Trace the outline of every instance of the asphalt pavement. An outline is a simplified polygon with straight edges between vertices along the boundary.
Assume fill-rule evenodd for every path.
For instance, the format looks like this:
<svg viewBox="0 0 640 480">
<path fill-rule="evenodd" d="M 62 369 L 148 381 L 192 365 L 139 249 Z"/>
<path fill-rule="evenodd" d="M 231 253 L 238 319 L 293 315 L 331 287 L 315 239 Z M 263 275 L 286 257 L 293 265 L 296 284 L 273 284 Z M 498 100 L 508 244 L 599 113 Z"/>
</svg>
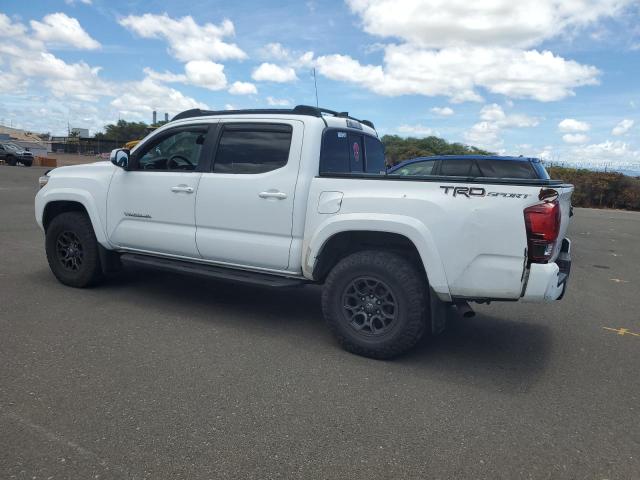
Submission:
<svg viewBox="0 0 640 480">
<path fill-rule="evenodd" d="M 573 246 L 573 270 L 566 298 L 551 305 L 501 303 L 478 307 L 474 319 L 454 318 L 445 334 L 424 341 L 410 354 L 392 361 L 375 361 L 341 351 L 322 322 L 318 286 L 275 291 L 152 271 L 129 270 L 114 276 L 98 288 L 78 290 L 59 285 L 47 267 L 42 234 L 34 222 L 33 201 L 41 168 L 0 167 L 0 479 L 182 479 L 219 478 L 480 479 L 639 479 L 640 475 L 640 212 L 577 209 L 570 230 Z"/>
</svg>

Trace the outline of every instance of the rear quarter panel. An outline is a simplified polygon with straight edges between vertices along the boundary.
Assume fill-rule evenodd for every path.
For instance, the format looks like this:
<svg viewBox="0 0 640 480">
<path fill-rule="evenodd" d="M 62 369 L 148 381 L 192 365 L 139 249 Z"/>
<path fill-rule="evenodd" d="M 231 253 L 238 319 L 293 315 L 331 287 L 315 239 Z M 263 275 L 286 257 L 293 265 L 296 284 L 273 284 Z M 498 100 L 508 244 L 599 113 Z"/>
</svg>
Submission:
<svg viewBox="0 0 640 480">
<path fill-rule="evenodd" d="M 445 181 L 408 181 L 385 179 L 340 178 L 316 177 L 311 184 L 303 251 L 303 269 L 306 276 L 310 275 L 323 244 L 336 232 L 353 229 L 386 231 L 405 235 L 416 245 L 426 269 L 431 286 L 441 299 L 449 301 L 453 297 L 486 298 L 514 300 L 520 297 L 525 279 L 526 255 L 526 234 L 523 211 L 528 206 L 538 203 L 539 186 L 467 183 L 449 183 Z M 343 192 L 343 198 L 340 210 L 333 214 L 318 214 L 319 197 L 324 191 Z M 483 195 L 454 194 L 454 190 L 442 187 L 462 187 L 482 189 Z"/>
</svg>

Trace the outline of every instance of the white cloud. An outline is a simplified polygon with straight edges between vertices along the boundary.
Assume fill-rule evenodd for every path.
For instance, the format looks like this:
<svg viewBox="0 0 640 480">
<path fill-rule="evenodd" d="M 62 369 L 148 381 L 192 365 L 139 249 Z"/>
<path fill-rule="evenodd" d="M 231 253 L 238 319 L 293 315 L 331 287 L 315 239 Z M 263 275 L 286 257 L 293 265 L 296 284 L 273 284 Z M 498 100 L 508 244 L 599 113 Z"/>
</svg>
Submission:
<svg viewBox="0 0 640 480">
<path fill-rule="evenodd" d="M 92 0 L 65 0 L 65 3 L 69 5 L 73 5 L 78 1 L 83 4 L 87 5 L 91 5 L 92 4 Z"/>
<path fill-rule="evenodd" d="M 0 38 L 4 37 L 9 38 L 14 37 L 18 37 L 22 36 L 26 34 L 26 29 L 24 25 L 19 23 L 13 23 L 7 15 L 0 13 Z"/>
<path fill-rule="evenodd" d="M 555 153 L 553 149 L 553 146 L 548 145 L 543 148 L 544 149 L 534 156 L 544 161 L 553 161 L 555 157 Z"/>
<path fill-rule="evenodd" d="M 223 38 L 235 35 L 234 24 L 226 18 L 219 26 L 208 22 L 203 25 L 197 24 L 191 16 L 186 16 L 179 19 L 173 19 L 166 14 L 158 15 L 148 13 L 140 16 L 130 15 L 119 20 L 120 25 L 130 29 L 138 35 L 144 38 L 162 38 L 167 41 L 169 47 L 168 52 L 182 62 L 209 60 L 243 59 L 247 57 L 246 53 L 233 43 L 226 43 Z"/>
<path fill-rule="evenodd" d="M 227 82 L 224 72 L 224 66 L 210 61 L 192 61 L 185 64 L 185 74 L 179 74 L 167 71 L 162 72 L 158 72 L 148 67 L 143 69 L 147 77 L 155 82 L 170 83 L 180 83 L 198 86 L 214 91 L 226 88 Z"/>
<path fill-rule="evenodd" d="M 493 104 L 485 105 L 480 112 L 480 119 L 486 121 L 491 122 L 502 128 L 514 127 L 518 128 L 531 127 L 537 126 L 539 122 L 536 118 L 521 114 L 506 114 L 501 106 L 495 103 Z"/>
<path fill-rule="evenodd" d="M 146 66 L 143 70 L 146 76 L 154 81 L 170 83 L 178 82 L 183 83 L 187 83 L 187 79 L 186 75 L 182 74 L 178 74 L 167 71 L 162 72 L 158 72 Z"/>
<path fill-rule="evenodd" d="M 494 123 L 487 121 L 482 121 L 473 125 L 464 135 L 465 139 L 472 145 L 489 149 L 497 147 L 503 144 L 503 142 L 500 138 L 501 128 Z"/>
<path fill-rule="evenodd" d="M 235 81 L 231 86 L 228 91 L 231 94 L 237 95 L 241 95 L 258 94 L 257 89 L 255 85 L 249 82 Z"/>
<path fill-rule="evenodd" d="M 149 121 L 153 110 L 174 113 L 195 107 L 208 108 L 204 104 L 164 84 L 170 82 L 178 82 L 201 85 L 212 89 L 225 88 L 226 82 L 223 66 L 209 61 L 195 61 L 186 63 L 184 75 L 165 71 L 161 73 L 148 68 L 144 70 L 146 75 L 143 81 L 118 83 L 100 78 L 101 67 L 90 65 L 82 61 L 69 63 L 47 51 L 47 44 L 72 44 L 71 36 L 53 37 L 44 25 L 55 25 L 50 21 L 36 22 L 35 30 L 39 28 L 39 37 L 19 22 L 13 22 L 6 15 L 0 14 L 0 64 L 3 70 L 0 82 L 0 92 L 9 88 L 12 94 L 0 107 L 3 115 L 11 116 L 17 113 L 23 120 L 19 123 L 32 130 L 52 130 L 60 132 L 59 126 L 65 124 L 69 120 L 77 126 L 86 126 L 95 131 L 118 118 L 118 112 L 122 115 Z M 104 97 L 110 98 L 105 102 L 97 102 Z M 24 89 L 28 82 L 30 90 Z M 21 95 L 25 90 L 28 95 Z"/>
<path fill-rule="evenodd" d="M 404 136 L 419 137 L 425 137 L 434 135 L 438 135 L 434 130 L 421 124 L 407 125 L 409 124 L 402 124 L 396 129 L 398 133 Z"/>
<path fill-rule="evenodd" d="M 273 60 L 292 68 L 295 70 L 313 67 L 314 54 L 311 50 L 303 53 L 299 51 L 293 51 L 276 42 L 277 43 L 269 43 L 262 47 L 259 52 L 262 58 L 269 60 Z"/>
<path fill-rule="evenodd" d="M 632 128 L 634 124 L 634 120 L 629 119 L 625 119 L 621 121 L 612 129 L 612 134 L 616 136 L 624 135 L 626 133 Z"/>
<path fill-rule="evenodd" d="M 266 99 L 269 106 L 287 106 L 292 105 L 290 101 L 286 99 L 281 99 L 275 98 L 269 95 Z"/>
<path fill-rule="evenodd" d="M 185 74 L 178 74 L 168 71 L 158 72 L 148 67 L 143 69 L 144 72 L 148 78 L 156 82 L 171 83 L 182 83 L 202 87 L 214 91 L 224 89 L 227 85 L 227 81 L 223 65 L 209 61 L 190 61 L 185 64 Z"/>
<path fill-rule="evenodd" d="M 24 78 L 20 76 L 13 73 L 7 72 L 0 70 L 0 93 L 4 94 L 6 93 L 15 94 L 24 92 L 27 82 Z"/>
<path fill-rule="evenodd" d="M 270 63 L 262 63 L 259 67 L 254 70 L 251 77 L 256 81 L 267 81 L 281 83 L 291 82 L 297 80 L 297 76 L 294 69 L 290 67 L 283 67 Z"/>
<path fill-rule="evenodd" d="M 406 44 L 386 46 L 383 65 L 362 65 L 356 60 L 346 55 L 331 55 L 318 57 L 316 61 L 319 73 L 329 78 L 357 84 L 381 95 L 394 96 L 412 94 L 430 96 L 445 95 L 455 102 L 483 100 L 476 89 L 481 86 L 490 92 L 514 98 L 529 98 L 541 101 L 555 101 L 574 94 L 573 89 L 579 86 L 596 84 L 600 72 L 594 67 L 581 65 L 548 52 L 524 51 L 506 48 L 457 47 L 438 50 L 427 50 Z"/>
<path fill-rule="evenodd" d="M 433 113 L 440 116 L 450 116 L 454 114 L 455 113 L 453 109 L 449 107 L 434 107 L 429 110 Z"/>
<path fill-rule="evenodd" d="M 262 54 L 265 58 L 283 61 L 284 60 L 288 60 L 292 57 L 290 51 L 281 44 L 276 42 L 272 43 L 269 43 L 264 46 L 261 51 Z"/>
<path fill-rule="evenodd" d="M 529 47 L 565 32 L 588 26 L 600 19 L 619 14 L 626 6 L 632 4 L 634 0 L 498 0 L 470 3 L 466 0 L 346 0 L 353 12 L 360 16 L 365 31 L 373 35 L 400 38 L 407 42 L 430 48 L 444 48 L 456 46 L 480 46 Z"/>
<path fill-rule="evenodd" d="M 58 45 L 66 44 L 80 48 L 93 48 L 97 42 L 89 37 L 76 19 L 60 14 L 47 15 L 42 22 L 33 21 L 31 32 L 20 22 L 12 22 L 10 18 L 0 12 L 0 63 L 5 63 L 7 71 L 5 75 L 10 77 L 17 87 L 13 93 L 19 93 L 28 82 L 33 85 L 44 85 L 57 98 L 74 98 L 87 101 L 96 101 L 99 97 L 110 94 L 112 87 L 111 83 L 103 80 L 99 77 L 100 67 L 93 67 L 84 62 L 68 63 L 47 51 L 47 43 Z M 59 24 L 61 30 L 56 33 L 51 29 Z"/>
<path fill-rule="evenodd" d="M 109 95 L 113 89 L 111 84 L 99 78 L 100 67 L 92 67 L 83 62 L 69 64 L 47 52 L 40 52 L 24 57 L 12 59 L 12 67 L 17 73 L 27 77 L 39 77 L 57 98 L 67 96 L 87 101 L 96 101 L 100 96 Z"/>
<path fill-rule="evenodd" d="M 131 82 L 124 84 L 119 87 L 120 94 L 111 102 L 111 106 L 126 116 L 147 120 L 151 118 L 151 114 L 153 110 L 164 112 L 168 112 L 171 117 L 182 111 L 194 108 L 208 109 L 208 106 L 189 97 L 174 89 L 160 83 L 148 77 L 138 82 Z"/>
<path fill-rule="evenodd" d="M 41 22 L 34 20 L 29 21 L 32 29 L 33 29 L 35 38 L 51 45 L 68 45 L 80 49 L 87 49 L 91 50 L 100 48 L 100 43 L 91 37 L 81 26 L 77 19 L 70 17 L 63 13 L 53 13 L 45 16 Z"/>
<path fill-rule="evenodd" d="M 559 122 L 558 127 L 559 131 L 569 133 L 581 132 L 585 132 L 590 130 L 590 125 L 589 123 L 570 118 L 566 118 Z"/>
<path fill-rule="evenodd" d="M 466 140 L 470 143 L 474 145 L 486 148 L 493 149 L 500 147 L 503 143 L 501 136 L 503 130 L 511 128 L 524 128 L 537 126 L 539 122 L 538 119 L 522 114 L 507 114 L 500 105 L 494 103 L 486 105 L 480 110 L 480 121 L 472 126 L 464 135 Z"/>
<path fill-rule="evenodd" d="M 591 167 L 602 167 L 612 164 L 619 166 L 630 165 L 637 165 L 640 160 L 640 150 L 635 150 L 630 144 L 620 141 L 612 141 L 608 140 L 601 143 L 582 146 L 572 148 L 563 159 L 564 160 Z"/>
<path fill-rule="evenodd" d="M 601 72 L 593 66 L 582 64 L 536 47 L 545 41 L 560 35 L 568 36 L 584 27 L 595 25 L 602 19 L 619 15 L 636 0 L 539 0 L 496 0 L 470 3 L 466 0 L 346 0 L 349 7 L 359 17 L 365 32 L 384 38 L 388 43 L 376 46 L 385 53 L 381 65 L 362 64 L 359 60 L 340 54 L 322 56 L 315 60 L 321 74 L 334 80 L 353 83 L 380 95 L 391 96 L 405 95 L 446 96 L 453 102 L 482 101 L 483 90 L 511 98 L 533 99 L 544 102 L 560 100 L 574 95 L 577 87 L 597 84 Z"/>
<path fill-rule="evenodd" d="M 213 90 L 220 90 L 226 88 L 227 82 L 223 65 L 206 60 L 193 60 L 185 64 L 185 73 L 189 84 L 191 84 Z"/>
<path fill-rule="evenodd" d="M 587 135 L 579 133 L 567 133 L 562 136 L 562 138 L 565 143 L 574 144 L 583 144 L 588 142 L 589 141 L 589 137 Z"/>
<path fill-rule="evenodd" d="M 299 56 L 291 65 L 295 68 L 310 68 L 314 66 L 314 52 L 308 51 Z"/>
</svg>

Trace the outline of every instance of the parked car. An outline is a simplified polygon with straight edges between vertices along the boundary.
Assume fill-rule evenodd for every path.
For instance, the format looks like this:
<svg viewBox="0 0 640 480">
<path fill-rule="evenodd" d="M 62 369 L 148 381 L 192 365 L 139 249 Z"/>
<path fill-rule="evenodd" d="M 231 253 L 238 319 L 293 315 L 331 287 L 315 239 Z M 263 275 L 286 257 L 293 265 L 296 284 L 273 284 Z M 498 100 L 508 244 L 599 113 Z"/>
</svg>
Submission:
<svg viewBox="0 0 640 480">
<path fill-rule="evenodd" d="M 8 142 L 0 143 L 0 159 L 4 160 L 9 165 L 14 166 L 20 163 L 25 166 L 28 167 L 32 166 L 34 157 L 32 153 L 24 148 L 14 143 Z"/>
<path fill-rule="evenodd" d="M 464 156 L 447 155 L 443 156 L 437 156 L 419 157 L 403 161 L 387 169 L 387 175 L 415 175 L 420 176 L 425 175 L 456 176 L 476 178 L 482 177 L 489 178 L 538 179 L 547 180 L 549 176 L 541 161 L 537 158 L 487 155 L 470 155 Z"/>
<path fill-rule="evenodd" d="M 512 301 L 551 302 L 564 296 L 570 269 L 570 241 L 565 236 L 569 222 L 571 185 L 542 178 L 503 179 L 420 177 L 384 174 L 384 150 L 372 123 L 341 113 L 301 105 L 289 110 L 185 111 L 141 141 L 134 150 L 114 149 L 110 162 L 56 168 L 41 178 L 35 203 L 36 221 L 45 233 L 46 254 L 51 270 L 61 283 L 74 287 L 96 285 L 105 275 L 126 263 L 273 287 L 286 287 L 310 283 L 323 284 L 322 307 L 326 322 L 344 349 L 374 358 L 389 358 L 411 349 L 424 334 L 443 331 L 447 308 L 454 305 L 467 315 L 471 313 L 468 302 Z"/>
</svg>

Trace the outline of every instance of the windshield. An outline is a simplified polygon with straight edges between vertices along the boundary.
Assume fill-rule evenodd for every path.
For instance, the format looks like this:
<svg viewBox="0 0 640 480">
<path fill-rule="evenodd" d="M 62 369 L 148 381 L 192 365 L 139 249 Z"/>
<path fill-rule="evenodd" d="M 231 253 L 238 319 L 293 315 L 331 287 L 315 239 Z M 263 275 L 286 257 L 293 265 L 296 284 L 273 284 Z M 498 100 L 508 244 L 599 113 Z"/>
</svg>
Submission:
<svg viewBox="0 0 640 480">
<path fill-rule="evenodd" d="M 17 146 L 17 145 L 9 143 L 4 143 L 6 144 L 2 144 L 5 149 L 15 151 L 21 151 L 22 149 Z"/>
</svg>

